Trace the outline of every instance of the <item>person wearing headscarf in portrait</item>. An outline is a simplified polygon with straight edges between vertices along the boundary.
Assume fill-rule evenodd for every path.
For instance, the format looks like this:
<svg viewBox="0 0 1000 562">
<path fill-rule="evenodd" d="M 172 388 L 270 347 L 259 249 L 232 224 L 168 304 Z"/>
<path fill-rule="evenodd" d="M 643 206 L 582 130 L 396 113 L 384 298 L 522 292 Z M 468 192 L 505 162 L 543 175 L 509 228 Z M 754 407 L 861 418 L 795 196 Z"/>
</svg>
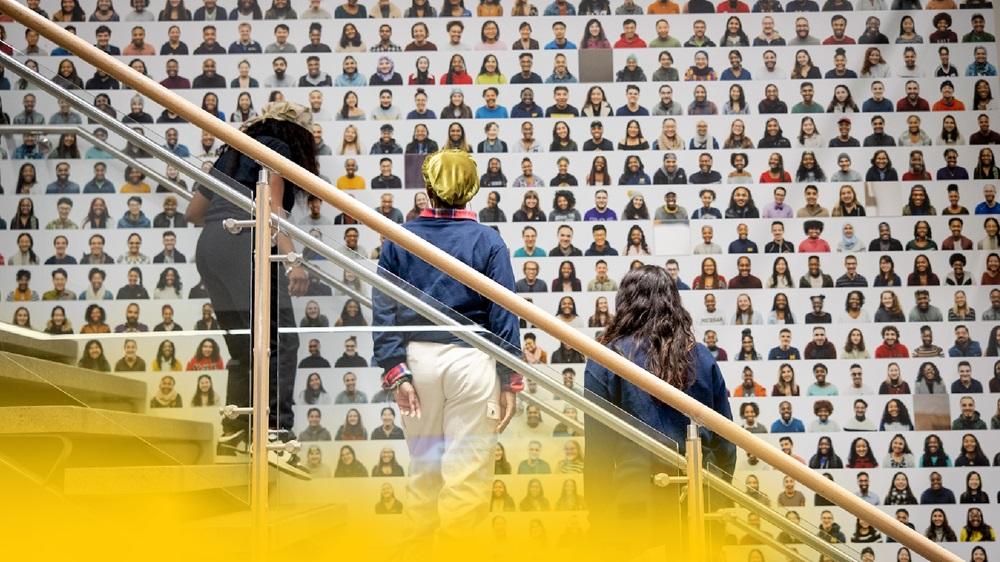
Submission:
<svg viewBox="0 0 1000 562">
<path fill-rule="evenodd" d="M 853 252 L 864 251 L 865 245 L 863 241 L 858 238 L 852 224 L 847 223 L 842 226 L 842 237 L 838 244 L 838 251 L 843 252 Z"/>
<path fill-rule="evenodd" d="M 368 86 L 398 86 L 403 85 L 403 80 L 401 75 L 394 70 L 394 62 L 387 56 L 381 56 L 378 60 L 375 73 L 373 73 L 369 79 Z"/>
</svg>

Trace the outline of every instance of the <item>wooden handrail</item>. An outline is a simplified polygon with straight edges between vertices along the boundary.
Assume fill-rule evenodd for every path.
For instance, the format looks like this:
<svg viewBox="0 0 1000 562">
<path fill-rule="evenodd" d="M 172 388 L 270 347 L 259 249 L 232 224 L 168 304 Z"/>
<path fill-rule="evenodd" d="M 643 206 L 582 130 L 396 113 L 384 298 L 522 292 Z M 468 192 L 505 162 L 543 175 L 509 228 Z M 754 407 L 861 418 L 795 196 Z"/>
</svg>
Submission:
<svg viewBox="0 0 1000 562">
<path fill-rule="evenodd" d="M 688 415 L 692 420 L 716 433 L 873 526 L 925 558 L 937 561 L 963 562 L 959 557 L 814 471 L 733 422 L 594 340 L 459 261 L 287 159 L 147 77 L 13 0 L 0 0 L 0 10 L 140 93 L 238 150 L 376 231 L 477 292 L 523 318 L 674 408 Z"/>
</svg>

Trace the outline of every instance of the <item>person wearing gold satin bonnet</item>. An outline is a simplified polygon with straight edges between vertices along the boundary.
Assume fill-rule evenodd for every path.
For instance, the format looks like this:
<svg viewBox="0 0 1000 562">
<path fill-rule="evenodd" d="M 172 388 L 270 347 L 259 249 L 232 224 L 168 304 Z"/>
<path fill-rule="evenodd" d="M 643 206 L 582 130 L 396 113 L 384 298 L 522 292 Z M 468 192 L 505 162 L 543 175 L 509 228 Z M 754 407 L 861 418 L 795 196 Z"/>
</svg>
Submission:
<svg viewBox="0 0 1000 562">
<path fill-rule="evenodd" d="M 685 543 L 686 506 L 681 504 L 679 486 L 658 487 L 651 477 L 661 473 L 672 475 L 677 473 L 637 444 L 611 430 L 607 425 L 588 417 L 584 423 L 588 456 L 584 468 L 584 484 L 595 553 L 608 553 L 604 559 L 624 560 L 637 559 L 641 553 L 651 554 L 648 559 L 671 559 L 670 552 Z M 680 293 L 666 269 L 648 264 L 625 274 L 616 296 L 616 314 L 599 338 L 601 343 L 685 394 L 731 420 L 732 416 L 725 381 L 718 364 L 706 346 L 695 341 L 691 316 L 684 308 Z M 687 432 L 689 417 L 590 359 L 586 365 L 584 387 L 587 396 L 631 425 L 638 424 L 654 437 L 685 454 Z M 703 427 L 699 428 L 705 467 L 722 476 L 732 474 L 736 461 L 736 446 Z M 706 526 L 707 544 L 700 548 L 721 544 L 723 525 Z M 707 494 L 706 514 L 728 504 L 724 500 Z"/>
<path fill-rule="evenodd" d="M 235 235 L 223 228 L 223 220 L 230 218 L 249 220 L 250 214 L 202 186 L 195 193 L 186 212 L 189 221 L 203 227 L 196 247 L 196 264 L 225 337 L 229 353 L 226 404 L 249 407 L 251 394 L 252 344 L 250 334 L 232 335 L 233 330 L 247 330 L 251 327 L 253 292 L 253 232 L 248 228 Z M 303 295 L 308 287 L 308 277 L 303 267 L 272 263 L 270 338 L 270 428 L 279 430 L 279 439 L 286 440 L 293 438 L 293 387 L 299 341 L 295 333 L 278 334 L 278 326 L 296 327 L 289 295 Z M 319 172 L 311 129 L 312 115 L 306 107 L 288 102 L 273 102 L 264 106 L 260 115 L 243 123 L 241 130 L 270 149 L 300 165 L 315 175 Z M 254 198 L 261 165 L 251 157 L 225 145 L 217 159 L 211 173 L 246 196 Z M 223 434 L 218 441 L 218 453 L 223 455 L 246 451 L 250 433 L 248 415 L 233 419 L 223 418 Z M 273 172 L 269 176 L 271 211 L 288 216 L 296 200 L 296 193 L 300 188 Z M 272 451 L 267 454 L 269 462 L 283 472 L 305 479 L 310 477 L 295 455 Z M 278 232 L 274 252 L 284 254 L 294 251 L 293 243 L 285 233 Z"/>
<path fill-rule="evenodd" d="M 445 331 L 378 331 L 379 326 L 402 328 L 430 324 L 411 310 L 373 289 L 374 363 L 384 370 L 382 387 L 394 393 L 402 416 L 411 460 L 404 510 L 405 529 L 400 551 L 405 560 L 431 560 L 469 545 L 476 527 L 487 517 L 497 435 L 507 426 L 515 410 L 515 395 L 523 386 L 521 376 Z M 465 208 L 479 190 L 477 164 L 466 151 L 449 149 L 429 154 L 422 165 L 422 175 L 431 205 L 403 227 L 512 291 L 515 281 L 509 257 L 510 252 L 497 231 L 476 221 L 476 213 Z M 397 276 L 489 332 L 498 344 L 515 350 L 520 340 L 518 317 L 388 240 L 383 245 L 379 261 L 380 271 Z"/>
</svg>

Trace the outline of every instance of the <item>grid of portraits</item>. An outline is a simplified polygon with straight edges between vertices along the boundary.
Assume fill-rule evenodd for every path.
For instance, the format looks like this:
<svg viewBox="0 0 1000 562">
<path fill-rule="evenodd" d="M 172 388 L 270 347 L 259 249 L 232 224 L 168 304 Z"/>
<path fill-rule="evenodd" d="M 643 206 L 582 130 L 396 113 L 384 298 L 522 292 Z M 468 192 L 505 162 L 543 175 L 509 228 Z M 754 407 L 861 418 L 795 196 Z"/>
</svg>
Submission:
<svg viewBox="0 0 1000 562">
<path fill-rule="evenodd" d="M 397 223 L 410 222 L 428 205 L 418 171 L 425 155 L 443 147 L 465 148 L 479 164 L 481 190 L 469 207 L 500 232 L 510 248 L 518 294 L 594 337 L 610 322 L 620 277 L 641 263 L 665 266 L 678 283 L 698 337 L 719 360 L 736 422 L 971 560 L 986 560 L 972 543 L 995 538 L 990 526 L 1000 520 L 1000 452 L 993 431 L 1000 430 L 1000 205 L 998 194 L 995 17 L 991 3 L 947 0 L 705 1 L 482 2 L 335 4 L 318 0 L 167 3 L 29 0 L 28 5 L 235 127 L 251 119 L 266 102 L 284 99 L 310 106 L 322 177 Z M 80 366 L 147 380 L 152 412 L 214 421 L 225 390 L 227 351 L 219 327 L 193 261 L 199 230 L 184 220 L 185 201 L 160 184 L 161 178 L 189 187 L 174 171 L 130 144 L 110 142 L 145 165 L 146 173 L 72 133 L 44 136 L 28 133 L 0 138 L 0 281 L 4 322 L 54 335 L 74 334 L 81 342 Z M 392 515 L 404 509 L 408 456 L 399 412 L 368 361 L 372 355 L 371 312 L 358 300 L 312 277 L 307 296 L 292 300 L 302 342 L 294 392 L 295 429 L 315 480 L 295 490 L 304 497 L 335 499 L 341 485 L 369 491 L 375 513 Z M 552 549 L 586 525 L 583 414 L 530 382 L 497 452 L 492 529 L 497 538 L 516 532 Z M 221 143 L 36 34 L 0 17 L 0 46 L 181 157 L 212 163 Z M 852 516 L 741 452 L 733 482 L 832 540 L 854 543 L 864 560 L 910 559 Z M 0 124 L 80 125 L 103 140 L 108 133 L 60 101 L 0 69 Z M 323 242 L 346 246 L 373 268 L 381 242 L 378 235 L 318 199 L 299 196 L 292 219 Z M 523 323 L 523 355 L 564 382 L 567 392 L 582 392 L 585 357 Z M 762 560 L 777 556 L 740 533 L 726 538 L 732 560 Z M 307 258 L 362 295 L 371 292 L 357 277 L 307 252 Z M 180 398 L 170 405 L 156 401 L 168 382 Z M 776 534 L 751 511 L 745 522 Z M 542 522 L 535 511 L 566 512 Z"/>
</svg>

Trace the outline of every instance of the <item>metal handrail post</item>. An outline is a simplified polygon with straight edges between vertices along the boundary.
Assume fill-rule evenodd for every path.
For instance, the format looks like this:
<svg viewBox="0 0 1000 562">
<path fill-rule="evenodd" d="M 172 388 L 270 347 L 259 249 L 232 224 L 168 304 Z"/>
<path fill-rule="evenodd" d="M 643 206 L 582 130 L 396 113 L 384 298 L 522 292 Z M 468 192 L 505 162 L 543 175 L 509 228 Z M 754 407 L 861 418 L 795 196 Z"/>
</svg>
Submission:
<svg viewBox="0 0 1000 562">
<path fill-rule="evenodd" d="M 689 560 L 696 561 L 707 561 L 707 546 L 705 534 L 705 516 L 704 509 L 705 485 L 702 475 L 703 457 L 698 425 L 692 421 L 687 428 L 686 446 L 687 508 L 687 531 Z"/>
<path fill-rule="evenodd" d="M 255 562 L 263 562 L 267 559 L 269 530 L 268 523 L 269 497 L 268 482 L 269 388 L 271 317 L 271 249 L 272 241 L 270 219 L 271 215 L 269 173 L 266 168 L 261 168 L 256 194 L 256 224 L 254 232 L 254 278 L 252 350 L 253 356 L 251 438 L 252 450 L 250 487 L 253 543 L 253 558 Z"/>
</svg>

